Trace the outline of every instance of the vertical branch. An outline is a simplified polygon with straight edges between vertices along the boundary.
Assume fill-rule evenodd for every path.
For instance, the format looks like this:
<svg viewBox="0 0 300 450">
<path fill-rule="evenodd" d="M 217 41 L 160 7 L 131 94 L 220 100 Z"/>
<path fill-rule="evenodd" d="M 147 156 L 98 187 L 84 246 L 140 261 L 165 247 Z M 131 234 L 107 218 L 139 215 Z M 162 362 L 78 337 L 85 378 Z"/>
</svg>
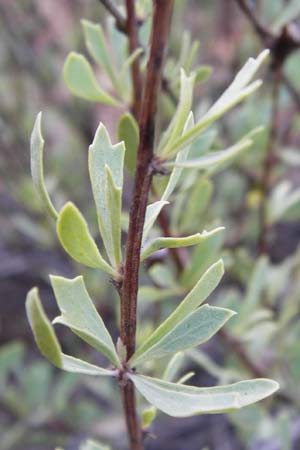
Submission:
<svg viewBox="0 0 300 450">
<path fill-rule="evenodd" d="M 263 164 L 261 184 L 262 200 L 259 213 L 260 233 L 258 240 L 258 253 L 261 254 L 267 252 L 267 235 L 268 231 L 267 216 L 267 201 L 272 179 L 272 171 L 274 164 L 276 161 L 275 152 L 278 133 L 278 108 L 279 92 L 281 80 L 281 68 L 279 67 L 273 73 L 274 80 L 273 81 L 271 102 L 272 102 L 271 108 L 270 129 L 269 137 L 267 145 L 266 154 Z"/>
<path fill-rule="evenodd" d="M 127 33 L 129 41 L 129 52 L 132 53 L 138 48 L 138 25 L 135 10 L 134 0 L 126 0 L 127 20 Z M 133 86 L 133 107 L 132 105 L 133 113 L 137 119 L 139 117 L 140 105 L 142 90 L 142 82 L 140 70 L 139 59 L 138 57 L 131 65 L 131 75 Z"/>
<path fill-rule="evenodd" d="M 147 68 L 146 77 L 140 112 L 140 140 L 138 152 L 133 197 L 130 212 L 128 236 L 127 238 L 123 281 L 121 291 L 121 339 L 127 350 L 127 360 L 131 357 L 135 350 L 136 320 L 137 300 L 141 244 L 147 204 L 153 173 L 153 167 L 155 120 L 158 96 L 160 91 L 162 78 L 163 58 L 168 39 L 173 4 L 173 0 L 155 0 L 151 35 L 150 40 L 150 54 Z M 141 450 L 143 446 L 141 433 L 136 410 L 134 387 L 128 379 L 125 384 L 121 383 L 124 409 L 131 450 Z"/>
</svg>

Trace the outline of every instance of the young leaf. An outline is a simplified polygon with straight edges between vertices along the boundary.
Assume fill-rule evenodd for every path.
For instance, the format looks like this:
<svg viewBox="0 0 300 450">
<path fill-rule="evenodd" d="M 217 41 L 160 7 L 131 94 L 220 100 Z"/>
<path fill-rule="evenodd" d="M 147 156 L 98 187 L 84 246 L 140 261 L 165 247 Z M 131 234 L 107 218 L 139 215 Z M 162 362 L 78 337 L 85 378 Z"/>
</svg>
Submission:
<svg viewBox="0 0 300 450">
<path fill-rule="evenodd" d="M 163 357 L 171 353 L 175 353 L 198 345 L 210 339 L 235 313 L 229 309 L 214 307 L 208 305 L 204 305 L 191 313 L 180 322 L 169 332 L 161 336 L 161 339 L 148 348 L 138 357 L 133 357 L 131 363 L 136 365 L 153 359 Z"/>
<path fill-rule="evenodd" d="M 153 203 L 147 206 L 147 207 L 144 226 L 143 233 L 143 242 L 144 242 L 151 229 L 161 210 L 165 205 L 169 204 L 169 201 L 160 200 L 158 201 Z"/>
<path fill-rule="evenodd" d="M 30 144 L 31 160 L 31 172 L 32 178 L 36 188 L 40 195 L 44 205 L 51 217 L 56 221 L 58 214 L 50 198 L 46 188 L 44 180 L 43 161 L 44 140 L 42 135 L 41 128 L 41 123 L 42 113 L 40 112 L 37 116 L 34 125 L 31 136 Z"/>
<path fill-rule="evenodd" d="M 101 375 L 108 376 L 113 376 L 113 372 L 93 365 L 81 360 L 62 353 L 61 348 L 53 328 L 45 313 L 39 297 L 37 288 L 33 288 L 29 292 L 26 299 L 26 310 L 28 319 L 38 347 L 43 355 L 53 364 L 59 368 L 69 372 L 78 373 L 97 376 Z"/>
<path fill-rule="evenodd" d="M 105 187 L 106 203 L 108 206 L 108 210 L 112 240 L 115 263 L 117 267 L 120 265 L 122 257 L 121 248 L 121 218 L 122 196 L 122 188 L 115 185 L 113 178 L 112 173 L 109 166 L 105 165 L 106 179 Z"/>
<path fill-rule="evenodd" d="M 136 164 L 137 153 L 139 141 L 139 128 L 137 123 L 134 117 L 130 113 L 126 112 L 122 116 L 119 122 L 118 127 L 118 138 L 120 141 L 124 141 L 126 150 L 125 153 L 125 165 L 129 172 L 133 174 L 135 170 Z"/>
<path fill-rule="evenodd" d="M 173 192 L 180 178 L 180 176 L 182 172 L 182 168 L 175 167 L 172 171 L 168 183 L 162 196 L 161 200 L 168 200 L 168 199 Z M 178 152 L 176 159 L 176 162 L 179 163 L 184 162 L 187 158 L 191 147 L 190 145 Z M 194 126 L 194 117 L 192 112 L 191 111 L 187 118 L 183 131 L 183 134 Z"/>
<path fill-rule="evenodd" d="M 112 63 L 112 59 L 108 51 L 105 38 L 102 27 L 99 23 L 95 24 L 86 20 L 82 20 L 81 22 L 83 26 L 84 35 L 87 48 L 94 59 L 99 65 L 106 73 L 109 77 L 117 93 L 120 95 L 121 91 L 119 82 L 115 72 L 115 69 Z"/>
<path fill-rule="evenodd" d="M 142 418 L 141 416 L 142 422 L 142 428 L 145 429 L 149 428 L 155 418 L 156 418 L 157 412 L 156 408 L 152 407 L 149 407 L 142 412 Z"/>
<path fill-rule="evenodd" d="M 168 150 L 168 155 L 171 156 L 184 147 L 192 142 L 210 125 L 222 116 L 227 111 L 247 97 L 260 87 L 262 82 L 259 80 L 249 83 L 262 63 L 269 54 L 269 50 L 264 50 L 256 59 L 250 58 L 240 71 L 238 73 L 231 84 L 221 96 L 193 128 L 180 137 L 177 138 Z"/>
<path fill-rule="evenodd" d="M 221 164 L 239 156 L 245 149 L 249 148 L 252 144 L 252 139 L 245 139 L 224 150 L 218 151 L 209 153 L 209 154 L 196 159 L 192 159 L 183 161 L 179 161 L 169 162 L 164 163 L 164 166 L 169 167 L 176 167 L 198 169 L 207 169 L 214 165 Z"/>
<path fill-rule="evenodd" d="M 130 360 L 130 364 L 133 365 L 146 351 L 157 343 L 174 328 L 177 324 L 183 320 L 199 306 L 210 294 L 218 284 L 222 277 L 224 272 L 224 268 L 222 260 L 220 260 L 211 266 L 204 274 L 194 287 L 175 310 L 153 333 L 136 351 Z"/>
<path fill-rule="evenodd" d="M 104 125 L 100 123 L 89 151 L 89 170 L 94 198 L 96 206 L 99 226 L 100 231 L 107 254 L 114 267 L 118 267 L 120 255 L 120 237 L 112 227 L 110 209 L 113 208 L 115 217 L 121 217 L 121 201 L 116 205 L 111 204 L 111 200 L 116 197 L 117 189 L 119 189 L 117 197 L 121 197 L 123 184 L 123 165 L 125 150 L 123 142 L 114 145 L 111 143 L 109 135 Z M 111 182 L 113 181 L 114 187 L 108 182 L 106 165 L 111 170 Z"/>
<path fill-rule="evenodd" d="M 158 153 L 162 153 L 162 157 L 167 157 L 169 154 L 169 149 L 172 148 L 173 141 L 182 135 L 182 132 L 192 106 L 193 96 L 193 90 L 195 78 L 195 74 L 191 74 L 190 76 L 185 75 L 185 70 L 181 69 L 180 74 L 180 93 L 178 105 L 176 111 L 170 124 L 163 136 L 160 144 L 158 149 Z"/>
<path fill-rule="evenodd" d="M 75 95 L 90 101 L 99 102 L 115 106 L 119 106 L 119 103 L 99 86 L 91 66 L 87 60 L 83 55 L 73 52 L 71 52 L 67 58 L 64 66 L 63 73 L 65 82 L 70 91 Z"/>
<path fill-rule="evenodd" d="M 207 388 L 201 388 L 163 381 L 158 379 L 140 375 L 130 374 L 130 377 L 138 391 L 145 397 L 147 401 L 168 415 L 175 417 L 186 417 L 200 414 L 223 413 L 233 411 L 249 405 L 261 400 L 273 394 L 279 387 L 278 383 L 272 380 L 266 379 L 257 379 L 242 381 L 230 385 Z"/>
<path fill-rule="evenodd" d="M 110 265 L 103 259 L 95 242 L 89 232 L 87 224 L 83 216 L 73 203 L 69 202 L 60 211 L 57 222 L 57 232 L 60 242 L 67 253 L 78 262 L 92 268 L 98 268 L 108 273 L 113 276 L 119 276 Z"/>
<path fill-rule="evenodd" d="M 162 237 L 156 238 L 148 244 L 146 245 L 141 254 L 141 261 L 145 260 L 148 257 L 155 252 L 163 248 L 177 248 L 191 246 L 196 245 L 207 239 L 211 236 L 220 231 L 224 227 L 220 227 L 208 232 L 206 230 L 202 233 L 197 233 L 193 235 L 185 237 L 178 238 L 174 237 Z"/>
<path fill-rule="evenodd" d="M 97 350 L 102 353 L 116 366 L 120 368 L 120 362 L 114 345 L 110 335 L 87 292 L 82 275 L 73 279 L 66 279 L 62 277 L 55 276 L 51 276 L 51 283 L 54 291 L 58 306 L 62 315 L 54 319 L 53 323 L 59 323 L 68 327 L 75 333 Z"/>
</svg>

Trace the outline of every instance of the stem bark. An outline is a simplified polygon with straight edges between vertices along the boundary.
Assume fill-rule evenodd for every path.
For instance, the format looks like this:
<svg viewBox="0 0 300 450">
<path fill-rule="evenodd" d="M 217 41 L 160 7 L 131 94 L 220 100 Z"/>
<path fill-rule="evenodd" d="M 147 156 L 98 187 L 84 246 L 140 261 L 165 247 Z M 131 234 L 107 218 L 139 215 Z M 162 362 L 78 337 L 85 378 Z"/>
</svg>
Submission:
<svg viewBox="0 0 300 450">
<path fill-rule="evenodd" d="M 161 86 L 164 54 L 167 44 L 173 5 L 173 0 L 155 0 L 153 4 L 153 17 L 150 41 L 150 54 L 147 66 L 146 76 L 143 95 L 140 110 L 140 140 L 137 158 L 137 163 L 132 201 L 130 211 L 128 235 L 126 245 L 126 249 L 123 281 L 121 291 L 121 325 L 120 329 L 121 339 L 126 348 L 127 360 L 132 356 L 135 350 L 137 311 L 137 299 L 139 276 L 140 256 L 142 237 L 149 191 L 150 191 L 153 174 L 153 165 L 155 122 L 158 96 Z M 134 386 L 131 381 L 127 379 L 126 383 L 121 383 L 123 404 L 130 446 L 130 450 L 143 450 L 142 434 L 136 409 Z"/>
</svg>

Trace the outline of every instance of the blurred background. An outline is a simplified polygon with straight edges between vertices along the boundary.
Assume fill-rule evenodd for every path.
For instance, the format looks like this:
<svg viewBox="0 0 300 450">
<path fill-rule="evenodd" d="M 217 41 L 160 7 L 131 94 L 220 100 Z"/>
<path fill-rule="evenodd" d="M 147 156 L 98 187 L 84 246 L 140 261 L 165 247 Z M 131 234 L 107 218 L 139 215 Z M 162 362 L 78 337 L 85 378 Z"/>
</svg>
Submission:
<svg viewBox="0 0 300 450">
<path fill-rule="evenodd" d="M 298 450 L 300 446 L 300 254 L 300 6 L 298 0 L 204 1 L 178 1 L 175 6 L 169 53 L 175 61 L 179 58 L 185 29 L 201 44 L 196 56 L 196 63 L 212 67 L 211 76 L 197 84 L 194 109 L 198 115 L 220 95 L 249 56 L 255 56 L 265 47 L 273 44 L 271 58 L 262 70 L 264 86 L 244 103 L 225 116 L 214 128 L 213 148 L 224 148 L 258 125 L 265 125 L 265 131 L 256 139 L 254 148 L 224 170 L 212 175 L 208 184 L 196 183 L 182 195 L 172 218 L 178 234 L 185 235 L 219 224 L 227 228 L 222 240 L 214 242 L 214 251 L 207 254 L 206 264 L 221 255 L 226 263 L 226 275 L 213 299 L 214 303 L 238 310 L 241 317 L 208 343 L 186 357 L 185 367 L 195 372 L 192 383 L 205 386 L 237 380 L 242 377 L 267 376 L 280 381 L 282 388 L 274 398 L 234 414 L 205 416 L 181 420 L 160 416 L 151 429 L 146 445 L 148 450 Z M 54 368 L 38 353 L 26 319 L 24 305 L 27 291 L 36 284 L 40 289 L 45 307 L 51 319 L 58 313 L 49 282 L 48 273 L 71 277 L 83 272 L 90 291 L 113 335 L 117 338 L 116 317 L 118 305 L 114 289 L 106 278 L 71 261 L 60 246 L 52 223 L 45 212 L 30 177 L 29 139 L 36 114 L 43 110 L 43 132 L 45 139 L 45 169 L 47 186 L 58 208 L 70 199 L 79 207 L 96 232 L 96 222 L 87 167 L 87 151 L 99 122 L 103 121 L 116 142 L 116 129 L 122 110 L 93 103 L 74 97 L 64 85 L 62 71 L 65 59 L 71 50 L 86 53 L 80 20 L 84 18 L 105 24 L 107 13 L 100 1 L 94 0 L 0 0 L 0 362 L 0 450 L 49 450 L 58 447 L 76 450 L 87 436 L 112 444 L 112 449 L 127 449 L 118 390 L 108 383 L 63 373 Z M 81 341 L 63 329 L 57 328 L 65 349 L 77 355 L 90 353 L 95 362 L 99 357 Z M 162 122 L 171 117 L 179 89 L 175 82 L 172 93 L 161 100 Z M 153 316 L 173 302 L 170 298 L 153 302 L 150 297 L 148 308 Z M 127 173 L 124 204 L 127 208 L 133 179 Z M 193 206 L 186 211 L 186 218 L 179 214 L 188 197 Z M 193 279 L 199 273 L 192 268 L 187 276 Z M 99 70 L 96 75 L 105 84 L 104 74 Z"/>
</svg>

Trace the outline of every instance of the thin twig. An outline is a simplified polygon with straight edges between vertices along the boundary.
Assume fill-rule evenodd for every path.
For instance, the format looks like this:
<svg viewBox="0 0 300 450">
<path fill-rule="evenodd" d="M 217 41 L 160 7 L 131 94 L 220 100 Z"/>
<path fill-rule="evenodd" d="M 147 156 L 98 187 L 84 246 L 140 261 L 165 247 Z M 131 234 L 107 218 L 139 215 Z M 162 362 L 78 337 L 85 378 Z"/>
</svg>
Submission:
<svg viewBox="0 0 300 450">
<path fill-rule="evenodd" d="M 268 251 L 267 244 L 268 227 L 267 216 L 267 203 L 269 191 L 271 187 L 272 175 L 272 170 L 276 161 L 275 153 L 278 134 L 278 108 L 279 92 L 281 80 L 281 71 L 279 67 L 274 74 L 274 77 L 272 91 L 272 98 L 270 128 L 269 137 L 266 150 L 266 155 L 263 163 L 261 183 L 262 199 L 259 212 L 260 228 L 260 234 L 258 240 L 258 254 L 262 254 Z"/>
<path fill-rule="evenodd" d="M 107 10 L 112 14 L 115 19 L 117 29 L 124 34 L 128 35 L 129 30 L 128 23 L 116 6 L 113 1 L 109 0 L 99 0 Z M 162 83 L 162 87 L 163 91 L 167 94 L 173 104 L 176 105 L 177 103 L 177 98 L 171 87 L 168 79 L 163 76 Z M 140 18 L 135 17 L 136 26 L 140 26 L 143 22 Z M 137 39 L 135 48 L 143 48 L 140 44 Z M 127 15 L 128 18 L 128 12 Z M 141 95 L 141 90 L 140 93 Z"/>
<path fill-rule="evenodd" d="M 122 14 L 117 6 L 114 2 L 113 0 L 99 0 L 100 2 L 114 18 L 117 26 L 118 30 L 126 34 L 127 33 L 126 28 L 126 19 Z"/>
<path fill-rule="evenodd" d="M 173 0 L 166 0 L 162 1 L 156 0 L 154 4 L 152 27 L 150 42 L 150 54 L 147 69 L 139 123 L 140 133 L 140 140 L 138 152 L 133 197 L 130 212 L 128 235 L 127 239 L 123 282 L 121 290 L 121 339 L 126 348 L 127 354 L 127 360 L 131 357 L 135 350 L 136 321 L 137 299 L 139 275 L 141 244 L 147 204 L 153 173 L 153 159 L 155 120 L 158 97 L 162 79 L 163 58 L 168 39 L 173 4 Z M 121 387 L 131 450 L 141 450 L 143 447 L 141 431 L 139 426 L 135 402 L 134 388 L 130 380 Z"/>
</svg>

